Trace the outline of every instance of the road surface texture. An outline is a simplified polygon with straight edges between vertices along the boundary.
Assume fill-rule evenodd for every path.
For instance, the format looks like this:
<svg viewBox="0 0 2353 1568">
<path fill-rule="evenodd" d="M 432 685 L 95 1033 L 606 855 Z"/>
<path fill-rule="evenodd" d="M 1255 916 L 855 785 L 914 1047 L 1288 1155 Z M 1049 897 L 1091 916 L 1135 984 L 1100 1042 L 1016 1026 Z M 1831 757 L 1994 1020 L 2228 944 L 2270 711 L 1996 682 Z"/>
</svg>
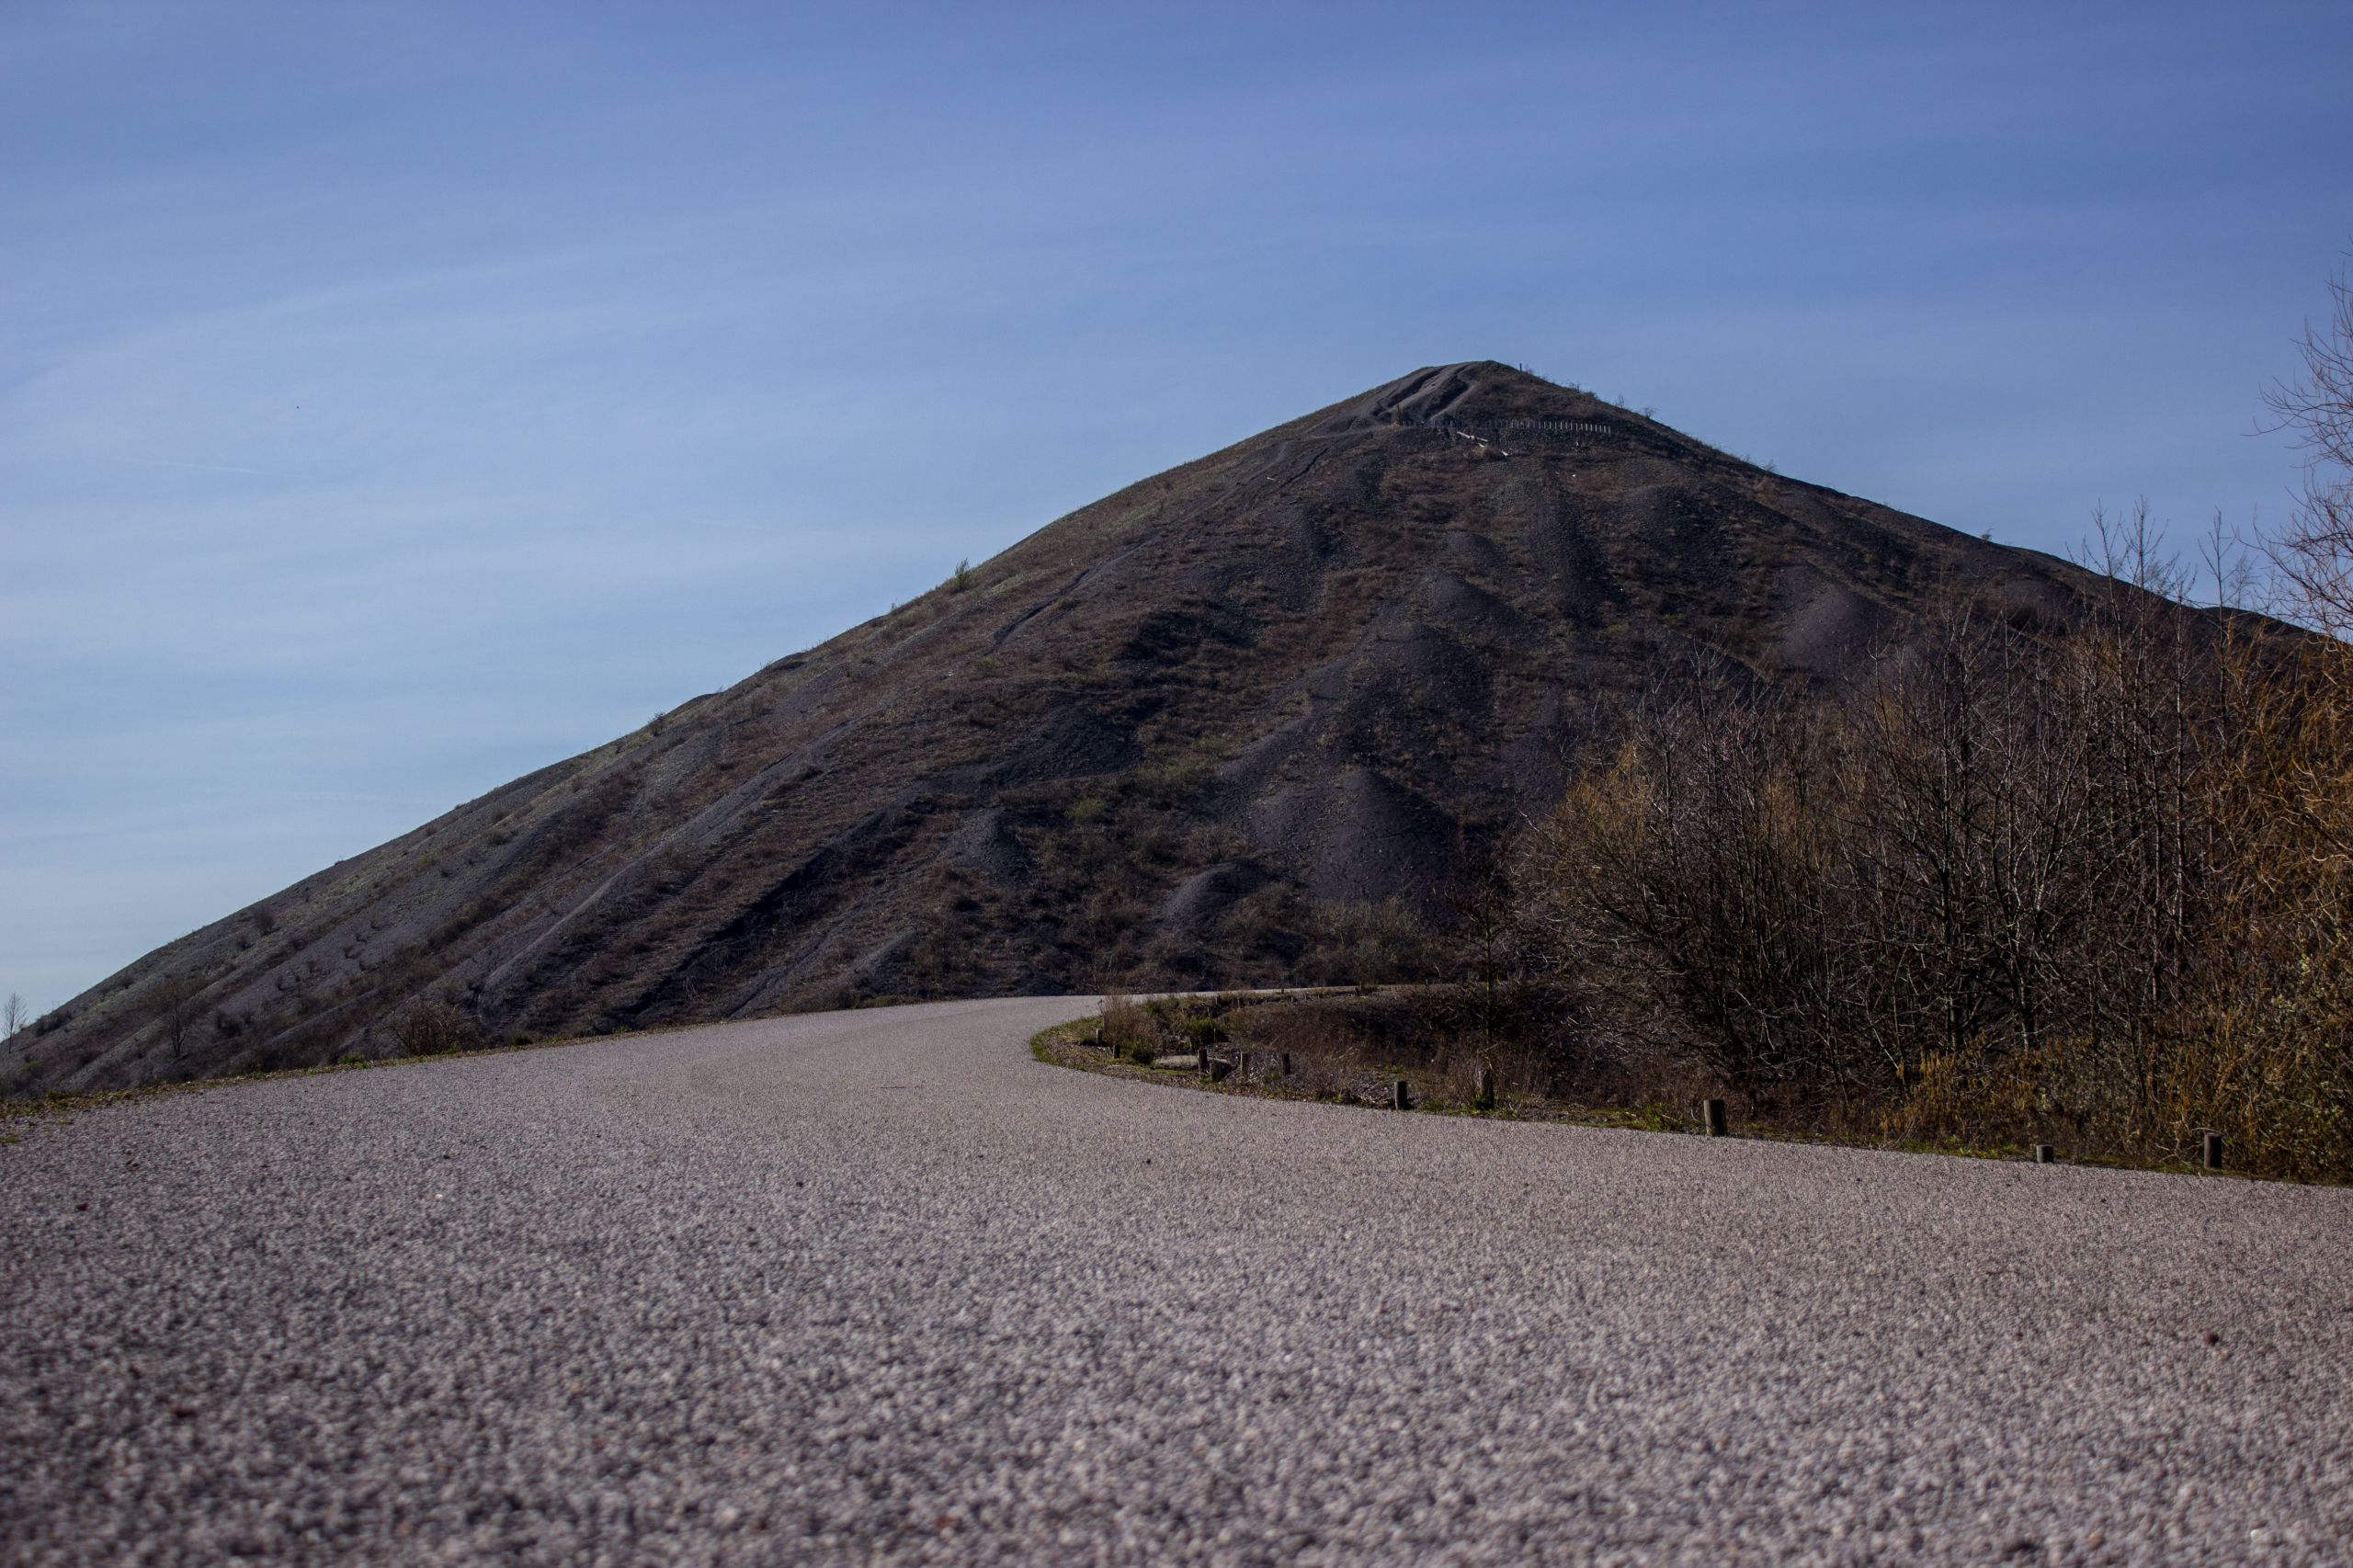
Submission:
<svg viewBox="0 0 2353 1568">
<path fill-rule="evenodd" d="M 2353 1191 L 1451 1119 L 1191 1093 L 1040 1065 L 1026 1039 L 1082 1007 L 1066 999 L 954 1004 L 745 1023 L 541 1051 L 230 1086 L 95 1110 L 0 1150 L 0 1561 L 40 1562 L 2353 1562 Z"/>
</svg>

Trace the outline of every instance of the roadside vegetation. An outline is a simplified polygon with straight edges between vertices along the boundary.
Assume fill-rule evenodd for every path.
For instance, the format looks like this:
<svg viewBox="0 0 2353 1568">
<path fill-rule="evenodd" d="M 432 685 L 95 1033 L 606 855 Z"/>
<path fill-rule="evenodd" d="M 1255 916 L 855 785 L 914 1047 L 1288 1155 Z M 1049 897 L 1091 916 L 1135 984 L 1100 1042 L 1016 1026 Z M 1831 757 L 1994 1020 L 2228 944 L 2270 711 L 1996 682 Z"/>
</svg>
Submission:
<svg viewBox="0 0 2353 1568">
<path fill-rule="evenodd" d="M 1209 1051 L 1243 1081 L 1302 1096 L 1381 1103 L 1402 1078 L 1418 1103 L 1473 1108 L 1485 1081 L 1519 1114 L 1603 1114 L 1671 1123 L 1706 1096 L 1728 1099 L 1735 1120 L 1767 1132 L 1983 1152 L 2053 1144 L 2068 1157 L 2159 1165 L 2192 1163 L 2205 1133 L 2222 1133 L 2235 1169 L 2299 1179 L 2353 1179 L 2353 651 L 2342 642 L 2225 613 L 2202 623 L 2143 612 L 2146 597 L 2120 592 L 2095 628 L 2060 640 L 2028 623 L 1963 615 L 1851 690 L 1796 696 L 1688 670 L 1625 720 L 1623 744 L 1423 922 L 1387 907 L 1354 923 L 1382 938 L 1334 955 L 1358 991 L 1293 997 L 1108 1002 L 1092 1038 L 1106 1056 L 1135 1062 Z M 2111 536 L 2142 582 L 2158 568 L 2138 522 Z"/>
<path fill-rule="evenodd" d="M 2336 282 L 2333 318 L 2306 339 L 2303 374 L 2271 400 L 2311 459 L 2296 520 L 2247 555 L 2218 529 L 2193 571 L 2170 557 L 2143 514 L 2099 521 L 2090 560 L 2112 591 L 2064 623 L 2025 605 L 1961 608 L 1830 691 L 1760 683 L 1703 661 L 1666 674 L 1550 815 L 1502 844 L 1419 925 L 1395 908 L 1366 912 L 1357 926 L 1380 934 L 1325 977 L 1409 985 L 1386 994 L 1106 1005 L 1096 1039 L 1129 1062 L 1208 1049 L 1284 1092 L 1378 1102 L 1398 1078 L 1438 1106 L 1474 1107 L 1486 1082 L 1509 1108 L 1674 1119 L 1705 1096 L 1728 1099 L 1734 1121 L 1778 1133 L 1992 1152 L 2051 1143 L 2068 1156 L 2156 1165 L 2191 1164 L 2205 1134 L 2221 1133 L 2234 1168 L 2298 1179 L 2353 1180 L 2353 275 Z M 2275 620 L 2237 608 L 2262 584 Z M 2196 597 L 2216 608 L 2188 618 L 2161 603 Z"/>
<path fill-rule="evenodd" d="M 2246 1167 L 2279 1176 L 2340 1178 L 2353 1172 L 2353 880 L 2345 851 L 2353 830 L 2353 690 L 2342 645 L 2220 619 L 2208 629 L 2138 615 L 2124 597 L 2094 631 L 2051 642 L 2017 625 L 1963 618 L 1878 681 L 1825 704 L 1725 688 L 1698 676 L 1637 715 L 1621 747 L 1522 841 L 1504 869 L 1510 994 L 1541 994 L 1543 1029 L 1506 1031 L 1555 1071 L 1652 1096 L 1669 1085 L 1723 1095 L 1754 1119 L 1794 1129 L 1995 1146 L 2042 1142 L 2104 1157 L 2165 1164 L 2219 1131 Z"/>
<path fill-rule="evenodd" d="M 1398 1084 L 1405 1085 L 1409 1108 L 1442 1114 L 1483 1114 L 1664 1131 L 1685 1131 L 1690 1121 L 1665 1101 L 1618 1105 L 1565 1096 L 1539 1077 L 1518 1074 L 1500 1080 L 1488 1069 L 1492 1055 L 1471 1048 L 1447 1026 L 1455 1000 L 1435 986 L 1364 987 L 1154 997 L 1107 996 L 1098 1013 L 1042 1031 L 1032 1041 L 1033 1055 L 1052 1064 L 1229 1092 L 1334 1104 L 1394 1108 Z"/>
</svg>

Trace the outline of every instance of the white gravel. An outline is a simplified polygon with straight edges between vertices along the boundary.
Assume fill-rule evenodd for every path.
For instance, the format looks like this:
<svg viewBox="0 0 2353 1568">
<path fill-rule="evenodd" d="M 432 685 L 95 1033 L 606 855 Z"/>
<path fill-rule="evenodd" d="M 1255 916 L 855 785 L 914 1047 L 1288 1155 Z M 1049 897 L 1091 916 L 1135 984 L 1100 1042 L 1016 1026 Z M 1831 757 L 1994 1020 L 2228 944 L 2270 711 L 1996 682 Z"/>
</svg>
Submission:
<svg viewBox="0 0 2353 1568">
<path fill-rule="evenodd" d="M 1085 1006 L 1063 999 L 959 1004 L 756 1022 L 531 1052 L 220 1088 L 91 1112 L 0 1149 L 0 1560 L 11 1562 L 2353 1562 L 2353 1192 L 1445 1119 L 1205 1095 L 1041 1066 L 1025 1040 Z"/>
</svg>

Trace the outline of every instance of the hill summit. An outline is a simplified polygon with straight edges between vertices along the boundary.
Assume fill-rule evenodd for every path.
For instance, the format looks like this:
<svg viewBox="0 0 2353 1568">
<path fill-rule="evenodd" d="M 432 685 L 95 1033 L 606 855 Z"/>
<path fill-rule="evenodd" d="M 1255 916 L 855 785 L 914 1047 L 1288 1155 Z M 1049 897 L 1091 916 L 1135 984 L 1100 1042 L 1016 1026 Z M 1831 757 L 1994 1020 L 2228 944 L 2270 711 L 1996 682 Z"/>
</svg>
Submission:
<svg viewBox="0 0 2353 1568">
<path fill-rule="evenodd" d="M 1736 680 L 1822 682 L 1905 636 L 1938 604 L 1980 603 L 2018 623 L 2066 624 L 2090 579 L 2076 568 L 1757 469 L 1631 412 L 1497 363 L 1431 367 L 1108 495 L 913 601 L 593 751 L 533 773 L 139 960 L 23 1035 L 18 1088 L 100 1086 L 388 1052 L 420 1024 L 494 1041 L 717 1019 L 878 998 L 1283 983 L 1309 975 L 1357 911 L 1427 904 L 1468 855 L 1557 799 L 1578 756 L 1608 737 L 1611 712 L 1671 663 L 1718 666 Z"/>
</svg>

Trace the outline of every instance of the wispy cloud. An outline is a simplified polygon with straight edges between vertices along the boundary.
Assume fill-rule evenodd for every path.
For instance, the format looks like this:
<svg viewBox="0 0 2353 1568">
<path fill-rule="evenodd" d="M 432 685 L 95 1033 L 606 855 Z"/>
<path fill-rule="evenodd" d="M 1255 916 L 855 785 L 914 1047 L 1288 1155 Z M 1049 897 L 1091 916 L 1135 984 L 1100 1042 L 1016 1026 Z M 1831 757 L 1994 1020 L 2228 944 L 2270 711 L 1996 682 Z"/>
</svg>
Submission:
<svg viewBox="0 0 2353 1568">
<path fill-rule="evenodd" d="M 102 456 L 100 460 L 142 466 L 265 477 L 280 477 L 276 471 L 223 464 L 115 455 Z"/>
</svg>

